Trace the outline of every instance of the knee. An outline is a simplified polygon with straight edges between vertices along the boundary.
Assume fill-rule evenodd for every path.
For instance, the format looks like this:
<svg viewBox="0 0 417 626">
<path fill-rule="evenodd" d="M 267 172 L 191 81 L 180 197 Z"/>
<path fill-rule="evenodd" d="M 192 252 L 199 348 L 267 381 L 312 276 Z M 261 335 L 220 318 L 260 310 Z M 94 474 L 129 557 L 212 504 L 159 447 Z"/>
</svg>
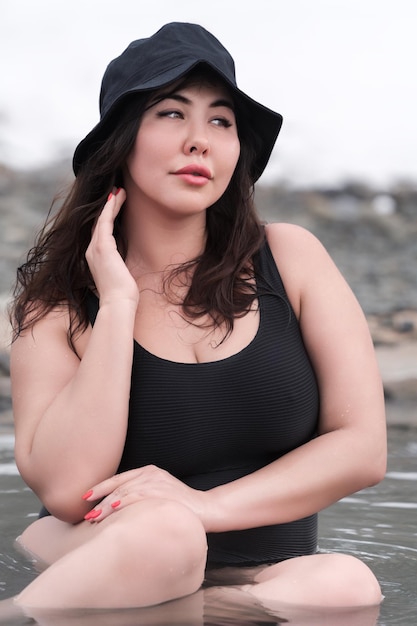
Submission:
<svg viewBox="0 0 417 626">
<path fill-rule="evenodd" d="M 380 587 L 372 571 L 360 560 L 352 556 L 340 554 L 319 554 L 289 559 L 264 570 L 261 574 L 256 577 L 256 584 L 245 588 L 262 601 L 273 602 L 282 602 L 292 605 L 327 608 L 360 608 L 380 605 L 382 598 Z"/>
<path fill-rule="evenodd" d="M 326 594 L 329 599 L 333 596 L 333 603 L 338 604 L 341 606 L 354 607 L 377 605 L 382 601 L 382 595 L 380 586 L 375 576 L 371 570 L 367 565 L 357 558 L 349 555 L 328 555 L 330 558 L 326 576 L 327 592 Z"/>
<path fill-rule="evenodd" d="M 195 564 L 202 569 L 203 574 L 205 569 L 207 554 L 207 539 L 205 531 L 200 519 L 188 508 L 185 506 L 173 501 L 158 501 L 151 515 L 152 524 L 156 535 L 160 544 L 159 550 L 162 550 L 165 556 L 171 553 L 175 556 L 179 554 L 182 558 L 187 560 L 191 565 Z"/>
<path fill-rule="evenodd" d="M 166 571 L 176 572 L 182 576 L 188 576 L 192 582 L 193 591 L 200 587 L 204 577 L 207 553 L 207 540 L 204 528 L 198 517 L 188 508 L 174 501 L 156 499 L 135 503 L 120 511 L 114 516 L 114 522 L 106 529 L 117 534 L 117 543 L 134 556 L 137 547 L 142 556 L 147 551 L 149 561 Z"/>
</svg>

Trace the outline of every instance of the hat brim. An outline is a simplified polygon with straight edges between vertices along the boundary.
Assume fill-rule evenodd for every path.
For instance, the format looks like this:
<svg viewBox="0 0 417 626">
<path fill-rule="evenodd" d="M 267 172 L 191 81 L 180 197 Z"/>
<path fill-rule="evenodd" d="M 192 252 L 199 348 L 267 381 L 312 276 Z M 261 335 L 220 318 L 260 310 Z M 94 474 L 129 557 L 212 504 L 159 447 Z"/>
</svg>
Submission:
<svg viewBox="0 0 417 626">
<path fill-rule="evenodd" d="M 154 77 L 150 80 L 139 84 L 124 93 L 112 103 L 111 107 L 103 114 L 101 119 L 98 123 L 76 147 L 73 158 L 73 169 L 76 176 L 85 162 L 101 145 L 107 137 L 117 112 L 128 99 L 133 95 L 141 93 L 145 94 L 150 91 L 161 88 L 183 77 L 191 70 L 199 65 L 207 65 L 216 72 L 230 88 L 244 115 L 245 122 L 250 125 L 252 131 L 258 139 L 258 146 L 252 173 L 254 182 L 261 176 L 268 162 L 282 125 L 283 118 L 280 114 L 271 110 L 249 97 L 234 84 L 215 66 L 203 59 L 197 59 L 168 70 Z"/>
</svg>

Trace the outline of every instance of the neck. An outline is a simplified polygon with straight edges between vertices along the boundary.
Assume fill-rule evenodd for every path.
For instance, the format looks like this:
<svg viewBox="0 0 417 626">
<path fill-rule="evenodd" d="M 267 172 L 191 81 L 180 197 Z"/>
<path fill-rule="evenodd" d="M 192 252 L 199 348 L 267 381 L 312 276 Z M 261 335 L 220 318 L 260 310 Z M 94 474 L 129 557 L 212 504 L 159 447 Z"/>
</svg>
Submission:
<svg viewBox="0 0 417 626">
<path fill-rule="evenodd" d="M 186 262 L 201 254 L 204 249 L 206 233 L 205 228 L 205 213 L 198 214 L 174 219 L 156 212 L 147 212 L 140 210 L 132 210 L 130 206 L 125 206 L 122 226 L 127 243 L 127 254 L 126 263 L 135 278 L 147 273 L 163 272 L 174 265 Z"/>
</svg>

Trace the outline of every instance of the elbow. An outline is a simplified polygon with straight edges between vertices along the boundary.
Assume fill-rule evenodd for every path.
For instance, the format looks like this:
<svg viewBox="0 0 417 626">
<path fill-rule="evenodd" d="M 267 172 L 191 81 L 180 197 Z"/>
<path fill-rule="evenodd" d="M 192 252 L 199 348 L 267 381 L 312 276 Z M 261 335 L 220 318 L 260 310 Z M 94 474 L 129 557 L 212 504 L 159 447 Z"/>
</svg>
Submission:
<svg viewBox="0 0 417 626">
<path fill-rule="evenodd" d="M 387 434 L 384 424 L 380 429 L 373 428 L 363 432 L 352 431 L 353 437 L 350 441 L 349 451 L 350 465 L 352 471 L 357 485 L 357 490 L 363 489 L 375 486 L 381 482 L 385 477 L 387 469 Z"/>
<path fill-rule="evenodd" d="M 45 507 L 51 515 L 64 522 L 71 524 L 76 524 L 82 521 L 89 507 L 83 501 L 79 503 L 75 504 L 74 499 L 69 496 L 63 498 L 56 494 L 50 492 L 48 493 L 39 493 L 38 496 Z"/>
<path fill-rule="evenodd" d="M 373 487 L 380 483 L 384 479 L 387 468 L 387 455 L 386 450 L 382 450 L 372 455 L 368 455 L 362 467 L 362 471 L 360 473 L 360 479 L 363 484 L 361 488 Z"/>
<path fill-rule="evenodd" d="M 374 453 L 371 457 L 370 462 L 370 470 L 371 486 L 376 485 L 382 481 L 385 477 L 387 469 L 387 460 L 388 456 L 387 451 L 387 436 L 385 430 L 385 435 L 382 437 L 379 445 L 377 445 Z"/>
<path fill-rule="evenodd" d="M 80 498 L 76 499 L 66 492 L 64 496 L 45 488 L 29 478 L 25 478 L 24 473 L 22 476 L 26 483 L 32 490 L 49 513 L 60 520 L 72 524 L 76 524 L 83 520 L 84 516 L 88 510 L 88 505 Z"/>
<path fill-rule="evenodd" d="M 385 468 L 381 467 L 374 467 L 370 468 L 366 476 L 365 484 L 363 488 L 372 487 L 378 485 L 384 479 L 386 471 L 386 466 Z"/>
<path fill-rule="evenodd" d="M 40 474 L 34 471 L 33 465 L 30 461 L 30 454 L 22 452 L 20 448 L 15 448 L 15 459 L 20 475 L 25 482 L 36 495 L 42 504 L 48 511 L 53 516 L 62 521 L 72 524 L 76 524 L 83 520 L 84 516 L 88 512 L 89 505 L 83 501 L 78 492 L 75 494 L 70 491 L 66 485 L 65 489 L 62 485 L 51 487 L 49 478 L 45 480 L 44 472 Z"/>
<path fill-rule="evenodd" d="M 370 486 L 374 486 L 380 483 L 385 477 L 387 466 L 386 458 L 385 458 L 374 464 L 370 471 Z"/>
</svg>

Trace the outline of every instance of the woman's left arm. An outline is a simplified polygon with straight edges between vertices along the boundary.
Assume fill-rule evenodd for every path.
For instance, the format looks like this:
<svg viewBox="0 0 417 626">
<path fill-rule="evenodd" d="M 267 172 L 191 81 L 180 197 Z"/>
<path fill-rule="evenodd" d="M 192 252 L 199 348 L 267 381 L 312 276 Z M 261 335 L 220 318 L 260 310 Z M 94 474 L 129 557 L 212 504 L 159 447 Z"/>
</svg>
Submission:
<svg viewBox="0 0 417 626">
<path fill-rule="evenodd" d="M 298 318 L 304 342 L 316 374 L 320 393 L 320 413 L 318 437 L 262 469 L 233 483 L 215 488 L 209 494 L 209 511 L 205 528 L 211 531 L 240 529 L 290 521 L 307 516 L 324 508 L 345 496 L 382 481 L 386 470 L 386 427 L 383 388 L 372 341 L 364 314 L 351 290 L 322 245 L 311 233 L 299 227 L 287 224 L 274 224 L 267 227 L 267 237 L 293 307 Z"/>
</svg>

